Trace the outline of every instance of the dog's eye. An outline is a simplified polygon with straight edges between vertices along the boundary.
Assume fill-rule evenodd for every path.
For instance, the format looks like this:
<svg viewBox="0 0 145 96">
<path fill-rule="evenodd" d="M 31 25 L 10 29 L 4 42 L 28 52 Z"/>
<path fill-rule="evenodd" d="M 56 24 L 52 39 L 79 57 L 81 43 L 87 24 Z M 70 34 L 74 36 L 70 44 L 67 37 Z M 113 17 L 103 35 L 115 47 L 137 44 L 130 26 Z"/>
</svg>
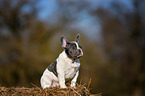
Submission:
<svg viewBox="0 0 145 96">
<path fill-rule="evenodd" d="M 72 46 L 72 49 L 76 49 L 76 45 L 74 43 Z"/>
<path fill-rule="evenodd" d="M 72 49 L 75 49 L 75 46 L 73 46 Z"/>
</svg>

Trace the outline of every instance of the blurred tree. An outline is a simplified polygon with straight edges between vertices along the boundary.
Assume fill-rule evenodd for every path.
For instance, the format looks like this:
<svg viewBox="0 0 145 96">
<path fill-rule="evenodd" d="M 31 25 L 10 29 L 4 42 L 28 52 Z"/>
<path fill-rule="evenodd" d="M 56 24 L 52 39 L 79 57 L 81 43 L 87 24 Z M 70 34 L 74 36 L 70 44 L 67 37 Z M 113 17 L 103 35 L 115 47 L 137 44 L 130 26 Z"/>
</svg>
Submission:
<svg viewBox="0 0 145 96">
<path fill-rule="evenodd" d="M 38 0 L 21 0 L 23 1 L 17 0 L 1 0 L 0 3 L 0 67 L 0 78 L 4 78 L 0 80 L 0 81 L 2 85 L 11 86 L 31 86 L 31 82 L 38 84 L 39 84 L 39 79 L 42 73 L 42 69 L 47 66 L 45 66 L 39 67 L 41 63 L 44 63 L 44 65 L 50 62 L 50 60 L 45 59 L 49 57 L 50 57 L 50 59 L 53 57 L 50 50 L 48 44 L 49 46 L 50 40 L 47 39 L 49 39 L 54 35 L 56 30 L 60 30 L 58 29 L 60 28 L 46 27 L 45 23 L 41 22 L 37 17 L 37 15 L 38 11 L 36 6 L 34 5 L 36 4 Z M 49 25 L 49 23 L 46 24 Z"/>
<path fill-rule="evenodd" d="M 145 36 L 144 31 L 145 31 L 144 26 L 145 23 L 142 17 L 141 17 L 144 12 L 143 12 L 141 4 L 143 3 L 143 0 L 135 0 L 134 4 L 135 10 L 133 13 L 130 13 L 122 14 L 124 17 L 126 21 L 125 20 L 125 24 L 121 18 L 121 20 L 117 17 L 112 14 L 101 9 L 97 10 L 96 14 L 98 15 L 99 14 L 101 19 L 103 20 L 103 31 L 102 31 L 104 42 L 104 46 L 105 52 L 110 61 L 110 63 L 113 62 L 112 66 L 118 66 L 118 68 L 113 71 L 119 73 L 120 74 L 116 74 L 118 78 L 119 81 L 117 85 L 120 86 L 116 89 L 118 89 L 118 93 L 116 95 L 120 96 L 124 95 L 135 96 L 143 96 L 145 93 L 144 94 L 145 86 L 145 76 L 142 74 L 145 74 L 145 65 L 144 67 L 145 61 L 145 50 L 144 52 L 145 44 L 144 40 Z M 119 12 L 122 11 L 118 9 L 118 13 Z"/>
</svg>

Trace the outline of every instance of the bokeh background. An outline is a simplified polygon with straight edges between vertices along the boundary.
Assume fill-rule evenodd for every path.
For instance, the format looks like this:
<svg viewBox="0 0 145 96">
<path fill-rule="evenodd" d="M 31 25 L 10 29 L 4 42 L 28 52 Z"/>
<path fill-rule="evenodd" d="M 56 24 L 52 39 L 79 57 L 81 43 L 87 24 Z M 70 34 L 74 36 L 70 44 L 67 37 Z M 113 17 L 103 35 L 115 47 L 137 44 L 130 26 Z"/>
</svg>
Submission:
<svg viewBox="0 0 145 96">
<path fill-rule="evenodd" d="M 34 87 L 31 83 L 40 86 L 39 80 L 43 72 L 48 65 L 56 59 L 59 54 L 63 51 L 60 40 L 61 36 L 66 37 L 69 41 L 74 40 L 77 34 L 79 33 L 81 37 L 80 40 L 80 44 L 83 46 L 84 56 L 80 59 L 81 63 L 80 74 L 78 79 L 78 83 L 80 82 L 88 84 L 91 77 L 91 82 L 90 87 L 92 93 L 103 93 L 103 96 L 145 96 L 145 0 L 0 0 L 0 86 L 15 87 Z"/>
</svg>

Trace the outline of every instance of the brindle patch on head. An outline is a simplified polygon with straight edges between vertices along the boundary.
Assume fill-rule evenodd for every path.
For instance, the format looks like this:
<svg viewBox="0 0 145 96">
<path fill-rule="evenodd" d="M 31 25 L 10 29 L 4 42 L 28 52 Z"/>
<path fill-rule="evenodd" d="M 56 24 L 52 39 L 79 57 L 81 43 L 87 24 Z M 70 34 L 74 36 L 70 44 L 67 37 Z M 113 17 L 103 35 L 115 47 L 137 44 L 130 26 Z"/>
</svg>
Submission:
<svg viewBox="0 0 145 96">
<path fill-rule="evenodd" d="M 76 36 L 76 40 L 74 41 L 69 42 L 68 40 L 63 37 L 61 37 L 62 48 L 64 48 L 66 55 L 67 53 L 68 58 L 74 59 L 72 60 L 74 61 L 83 56 L 83 53 L 82 48 L 79 44 L 80 35 L 79 34 Z"/>
<path fill-rule="evenodd" d="M 81 57 L 83 53 L 81 47 L 77 42 L 73 41 L 69 42 L 67 45 L 67 49 L 65 49 L 65 51 L 68 57 L 74 59 L 72 60 L 76 60 Z"/>
</svg>

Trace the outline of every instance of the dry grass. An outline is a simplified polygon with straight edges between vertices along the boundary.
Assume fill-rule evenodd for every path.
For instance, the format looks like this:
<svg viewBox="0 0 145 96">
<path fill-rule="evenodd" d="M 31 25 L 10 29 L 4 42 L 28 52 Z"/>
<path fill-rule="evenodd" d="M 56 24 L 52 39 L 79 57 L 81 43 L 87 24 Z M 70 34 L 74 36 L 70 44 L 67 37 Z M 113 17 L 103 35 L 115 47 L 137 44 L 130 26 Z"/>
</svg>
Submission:
<svg viewBox="0 0 145 96">
<path fill-rule="evenodd" d="M 87 88 L 83 85 L 77 85 L 77 88 L 73 88 L 69 87 L 65 89 L 64 89 L 57 87 L 46 89 L 43 90 L 42 88 L 38 87 L 37 86 L 33 84 L 35 86 L 32 88 L 24 88 L 26 87 L 19 88 L 9 87 L 11 88 L 1 87 L 0 88 L 0 96 L 102 96 L 99 94 L 91 95 L 91 94 L 88 88 L 89 86 L 89 84 Z"/>
</svg>

